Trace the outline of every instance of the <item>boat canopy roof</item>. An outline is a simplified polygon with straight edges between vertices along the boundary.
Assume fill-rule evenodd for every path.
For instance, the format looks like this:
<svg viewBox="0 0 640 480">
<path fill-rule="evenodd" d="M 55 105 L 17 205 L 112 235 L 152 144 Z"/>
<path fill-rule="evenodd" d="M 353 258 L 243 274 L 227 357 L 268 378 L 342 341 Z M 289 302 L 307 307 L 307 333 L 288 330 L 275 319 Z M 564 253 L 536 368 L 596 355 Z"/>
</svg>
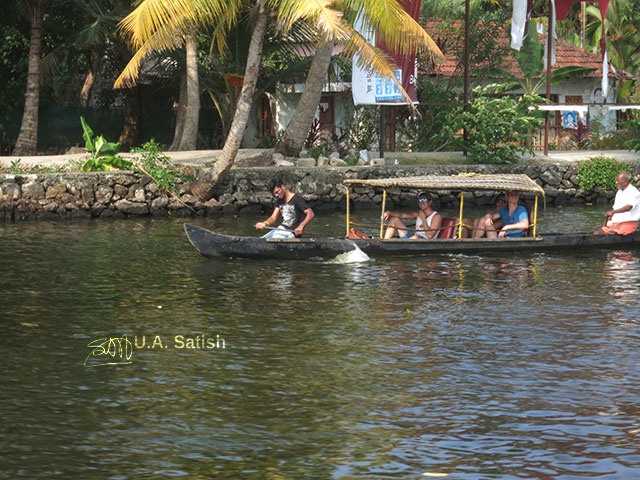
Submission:
<svg viewBox="0 0 640 480">
<path fill-rule="evenodd" d="M 472 191 L 477 190 L 531 192 L 545 196 L 545 191 L 525 174 L 496 174 L 462 173 L 457 175 L 447 176 L 430 175 L 393 178 L 363 179 L 346 179 L 343 184 L 385 188 L 395 187 L 428 190 L 453 190 Z"/>
</svg>

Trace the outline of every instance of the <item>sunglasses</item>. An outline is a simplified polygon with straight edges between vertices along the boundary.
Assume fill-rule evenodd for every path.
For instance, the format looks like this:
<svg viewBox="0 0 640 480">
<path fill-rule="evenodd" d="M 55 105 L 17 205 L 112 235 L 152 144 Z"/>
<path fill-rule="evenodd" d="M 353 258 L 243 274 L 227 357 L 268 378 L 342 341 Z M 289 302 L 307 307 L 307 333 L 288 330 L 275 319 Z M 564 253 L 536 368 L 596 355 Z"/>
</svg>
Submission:
<svg viewBox="0 0 640 480">
<path fill-rule="evenodd" d="M 279 189 L 272 193 L 273 196 L 276 197 L 281 194 L 282 191 L 283 190 Z"/>
<path fill-rule="evenodd" d="M 418 202 L 421 203 L 426 203 L 430 201 L 430 199 L 419 199 Z"/>
<path fill-rule="evenodd" d="M 502 199 L 498 199 L 496 203 L 507 203 L 506 200 Z"/>
</svg>

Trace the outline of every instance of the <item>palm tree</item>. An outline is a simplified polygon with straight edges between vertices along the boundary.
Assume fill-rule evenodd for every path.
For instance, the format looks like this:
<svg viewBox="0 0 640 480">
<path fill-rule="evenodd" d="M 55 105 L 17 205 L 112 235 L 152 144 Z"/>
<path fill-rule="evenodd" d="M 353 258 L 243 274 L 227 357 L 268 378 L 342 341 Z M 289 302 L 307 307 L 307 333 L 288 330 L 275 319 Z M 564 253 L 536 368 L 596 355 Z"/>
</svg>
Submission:
<svg viewBox="0 0 640 480">
<path fill-rule="evenodd" d="M 295 155 L 300 152 L 308 135 L 309 130 L 315 117 L 317 107 L 321 97 L 326 75 L 331 61 L 334 44 L 331 40 L 322 45 L 316 50 L 307 78 L 304 90 L 298 103 L 296 109 L 283 134 L 275 150 L 276 152 L 288 155 Z"/>
<path fill-rule="evenodd" d="M 286 155 L 297 155 L 303 147 L 316 113 L 329 67 L 335 42 L 341 40 L 337 37 L 331 37 L 327 40 L 318 42 L 319 46 L 316 51 L 306 81 L 305 86 L 293 116 L 289 122 L 275 150 Z M 403 10 L 404 15 L 401 22 L 387 21 L 394 18 L 382 15 L 376 10 L 387 7 L 382 3 L 370 2 L 367 9 L 371 19 L 371 27 L 382 32 L 383 36 L 388 36 L 390 29 L 401 30 L 401 37 L 410 38 L 415 35 L 422 36 L 422 44 L 432 55 L 442 56 L 441 52 L 426 32 L 416 23 L 414 19 Z M 353 5 L 346 4 L 344 14 L 348 19 L 357 18 L 358 12 L 352 11 Z M 354 33 L 360 33 L 352 31 L 348 38 L 347 51 L 354 47 Z M 400 50 L 412 50 L 408 42 L 399 42 L 398 46 Z M 346 31 L 352 27 L 353 22 L 345 26 Z M 413 106 L 413 102 L 408 101 L 409 105 Z M 400 91 L 404 92 L 400 84 Z M 395 80 L 395 74 L 391 78 Z M 379 55 L 384 58 L 384 54 Z"/>
<path fill-rule="evenodd" d="M 186 70 L 181 87 L 175 133 L 173 142 L 169 150 L 183 151 L 186 150 L 195 150 L 197 146 L 197 140 L 200 106 L 200 92 L 198 71 L 197 44 L 194 34 L 192 34 L 185 37 L 186 60 Z"/>
<path fill-rule="evenodd" d="M 41 51 L 42 29 L 43 6 L 45 0 L 27 0 L 25 3 L 28 9 L 30 17 L 31 30 L 25 103 L 20 131 L 12 154 L 16 156 L 25 155 L 35 155 L 37 150 L 39 97 L 40 93 L 40 61 Z"/>
<path fill-rule="evenodd" d="M 274 20 L 280 32 L 286 34 L 296 22 L 303 21 L 314 25 L 319 40 L 347 42 L 345 49 L 346 55 L 360 54 L 361 61 L 388 77 L 395 78 L 393 68 L 384 54 L 371 45 L 353 28 L 352 23 L 357 14 L 364 15 L 367 25 L 384 33 L 386 43 L 390 48 L 415 50 L 420 46 L 428 45 L 437 52 L 437 48 L 428 35 L 404 10 L 397 0 L 348 0 L 344 2 L 337 1 L 289 0 L 226 1 L 222 0 L 201 0 L 179 1 L 144 0 L 123 22 L 123 28 L 138 49 L 131 62 L 119 77 L 118 82 L 136 79 L 141 60 L 151 51 L 175 48 L 176 44 L 175 34 L 197 27 L 217 25 L 214 33 L 220 47 L 224 48 L 224 33 L 235 23 L 240 12 L 246 8 L 250 9 L 254 18 L 254 23 L 242 88 L 231 127 L 221 154 L 212 170 L 192 184 L 192 192 L 203 200 L 210 197 L 215 186 L 231 167 L 236 156 L 247 124 L 259 71 L 263 40 L 270 15 L 274 15 Z M 349 16 L 350 22 L 345 20 L 345 11 Z"/>
</svg>

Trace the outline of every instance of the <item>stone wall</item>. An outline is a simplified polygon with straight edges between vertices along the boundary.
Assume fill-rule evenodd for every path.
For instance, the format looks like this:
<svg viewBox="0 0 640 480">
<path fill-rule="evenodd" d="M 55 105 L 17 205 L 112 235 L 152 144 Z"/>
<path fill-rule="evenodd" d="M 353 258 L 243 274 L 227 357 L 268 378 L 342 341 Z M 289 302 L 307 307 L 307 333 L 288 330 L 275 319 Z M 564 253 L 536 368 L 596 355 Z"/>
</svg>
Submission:
<svg viewBox="0 0 640 480">
<path fill-rule="evenodd" d="M 273 198 L 265 186 L 272 177 L 280 176 L 286 185 L 306 198 L 316 210 L 344 209 L 345 187 L 342 183 L 344 179 L 389 177 L 433 174 L 452 175 L 462 172 L 495 173 L 524 173 L 545 188 L 547 205 L 591 203 L 610 203 L 616 192 L 599 190 L 586 192 L 580 189 L 577 175 L 578 165 L 568 162 L 549 164 L 527 162 L 517 165 L 395 166 L 294 168 L 270 167 L 233 169 L 210 201 L 201 203 L 181 186 L 180 200 L 161 190 L 149 177 L 123 171 L 84 173 L 24 174 L 0 174 L 0 218 L 7 219 L 78 217 L 120 217 L 144 215 L 181 216 L 242 214 L 251 215 L 272 211 Z M 363 188 L 353 188 L 351 194 L 354 208 L 374 207 L 382 202 L 381 192 Z M 412 204 L 415 200 L 415 192 L 390 191 L 389 204 L 390 208 Z M 465 205 L 478 206 L 491 204 L 493 194 L 479 192 L 465 195 Z M 436 196 L 440 208 L 450 208 L 457 204 L 456 192 L 449 193 L 443 192 Z M 634 167 L 634 176 L 639 171 Z"/>
</svg>

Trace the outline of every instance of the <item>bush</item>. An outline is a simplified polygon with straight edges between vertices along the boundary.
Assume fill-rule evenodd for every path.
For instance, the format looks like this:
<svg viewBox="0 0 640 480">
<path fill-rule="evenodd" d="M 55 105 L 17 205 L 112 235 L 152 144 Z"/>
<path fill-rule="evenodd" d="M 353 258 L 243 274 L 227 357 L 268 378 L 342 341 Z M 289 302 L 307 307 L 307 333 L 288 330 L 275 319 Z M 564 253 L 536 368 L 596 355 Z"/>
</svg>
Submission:
<svg viewBox="0 0 640 480">
<path fill-rule="evenodd" d="M 192 181 L 194 177 L 170 165 L 171 161 L 169 157 L 163 153 L 163 145 L 156 143 L 153 138 L 140 147 L 131 150 L 131 152 L 140 154 L 139 160 L 135 162 L 134 168 L 153 179 L 160 189 L 167 191 L 177 191 L 176 184 L 178 181 L 186 182 Z"/>
<path fill-rule="evenodd" d="M 640 151 L 640 120 L 629 120 L 624 123 L 624 127 L 628 129 L 632 134 L 634 138 L 627 140 L 624 144 L 627 149 L 636 151 Z"/>
<path fill-rule="evenodd" d="M 578 171 L 578 175 L 580 179 L 580 187 L 585 190 L 592 190 L 596 187 L 599 186 L 606 190 L 616 190 L 616 178 L 619 173 L 623 171 L 629 171 L 629 165 L 624 162 L 617 161 L 609 157 L 598 156 L 581 163 Z"/>
<path fill-rule="evenodd" d="M 510 164 L 519 162 L 518 153 L 533 152 L 531 148 L 525 146 L 526 142 L 532 139 L 542 123 L 529 112 L 529 107 L 534 105 L 539 101 L 539 97 L 524 95 L 516 99 L 509 97 L 498 98 L 490 95 L 496 87 L 491 85 L 483 88 L 479 87 L 473 90 L 475 97 L 470 103 L 467 112 L 461 107 L 453 108 L 448 123 L 444 124 L 442 138 L 448 140 L 459 149 L 468 151 L 477 163 L 503 163 Z M 466 140 L 459 132 L 466 129 Z"/>
<path fill-rule="evenodd" d="M 81 168 L 84 171 L 102 171 L 115 168 L 122 169 L 126 169 L 130 168 L 132 164 L 129 160 L 116 156 L 120 149 L 120 144 L 116 143 L 108 142 L 103 135 L 96 136 L 83 117 L 80 117 L 86 147 L 90 154 L 89 158 L 85 161 Z"/>
<path fill-rule="evenodd" d="M 452 109 L 451 105 L 457 101 L 456 94 L 434 83 L 429 79 L 418 77 L 418 83 L 420 102 L 430 103 L 426 105 L 422 104 L 417 106 L 420 116 L 417 118 L 407 115 L 408 109 L 401 110 L 405 118 L 399 117 L 397 121 L 398 143 L 401 150 L 408 151 L 438 151 L 445 147 L 447 141 L 438 136 L 442 133 L 444 125 L 451 121 Z"/>
<path fill-rule="evenodd" d="M 379 144 L 379 108 L 376 106 L 366 105 L 354 106 L 352 117 L 345 123 L 344 129 L 348 134 L 347 143 L 359 151 L 363 149 L 370 150 L 377 149 Z"/>
</svg>

